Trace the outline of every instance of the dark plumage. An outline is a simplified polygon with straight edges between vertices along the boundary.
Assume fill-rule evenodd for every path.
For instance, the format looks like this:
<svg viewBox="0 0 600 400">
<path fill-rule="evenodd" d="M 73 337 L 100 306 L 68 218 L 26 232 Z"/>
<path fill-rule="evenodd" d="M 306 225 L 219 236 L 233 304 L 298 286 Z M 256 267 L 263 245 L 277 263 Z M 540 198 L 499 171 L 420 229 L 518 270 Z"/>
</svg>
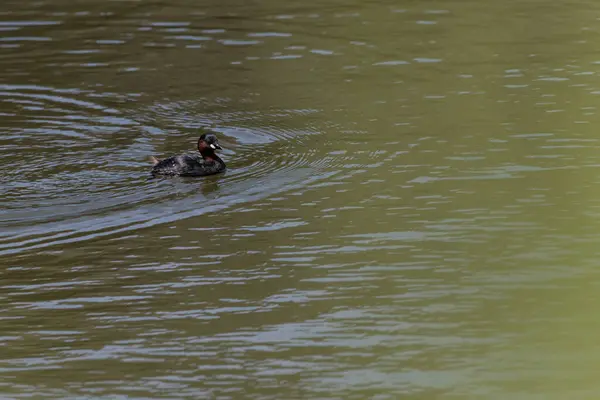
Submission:
<svg viewBox="0 0 600 400">
<path fill-rule="evenodd" d="M 215 154 L 215 150 L 222 149 L 218 142 L 216 135 L 212 133 L 203 134 L 199 139 L 197 147 L 200 154 L 196 155 L 186 154 L 173 156 L 163 160 L 150 157 L 154 165 L 151 172 L 153 176 L 204 176 L 216 174 L 225 171 L 226 167 L 224 161 Z"/>
</svg>

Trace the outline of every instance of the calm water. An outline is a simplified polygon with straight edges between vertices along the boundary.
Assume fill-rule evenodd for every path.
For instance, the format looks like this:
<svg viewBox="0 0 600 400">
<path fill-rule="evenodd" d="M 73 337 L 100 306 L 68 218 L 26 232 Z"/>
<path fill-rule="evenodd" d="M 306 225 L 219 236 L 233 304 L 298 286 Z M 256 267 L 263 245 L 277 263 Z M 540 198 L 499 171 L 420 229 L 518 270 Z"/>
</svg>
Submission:
<svg viewBox="0 0 600 400">
<path fill-rule="evenodd" d="M 39 1 L 4 0 L 0 7 L 0 389 L 1 398 L 414 399 L 591 399 L 599 394 L 600 217 L 600 53 L 600 5 L 593 1 L 341 1 L 317 2 L 151 0 L 145 1 L 54 0 Z M 219 130 L 229 172 L 208 179 L 148 179 L 150 154 L 161 157 L 194 149 L 200 126 Z"/>
</svg>

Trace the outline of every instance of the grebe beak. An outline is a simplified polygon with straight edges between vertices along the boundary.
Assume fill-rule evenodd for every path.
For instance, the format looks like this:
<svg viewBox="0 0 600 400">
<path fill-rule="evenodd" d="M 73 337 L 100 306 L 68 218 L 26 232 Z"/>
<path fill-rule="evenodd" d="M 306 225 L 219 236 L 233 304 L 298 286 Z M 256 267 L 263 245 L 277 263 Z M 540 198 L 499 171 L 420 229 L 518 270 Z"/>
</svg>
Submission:
<svg viewBox="0 0 600 400">
<path fill-rule="evenodd" d="M 210 144 L 209 146 L 214 150 L 216 149 L 221 150 L 222 150 L 222 147 L 218 144 Z"/>
</svg>

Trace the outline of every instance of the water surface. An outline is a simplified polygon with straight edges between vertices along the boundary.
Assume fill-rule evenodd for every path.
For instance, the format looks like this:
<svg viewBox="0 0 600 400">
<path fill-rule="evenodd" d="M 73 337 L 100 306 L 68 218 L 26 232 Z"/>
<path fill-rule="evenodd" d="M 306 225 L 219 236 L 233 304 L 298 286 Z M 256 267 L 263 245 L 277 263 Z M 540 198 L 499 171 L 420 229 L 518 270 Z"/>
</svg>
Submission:
<svg viewBox="0 0 600 400">
<path fill-rule="evenodd" d="M 590 399 L 600 390 L 596 375 L 600 349 L 597 343 L 599 204 L 597 200 L 599 139 L 595 128 L 600 104 L 597 54 L 599 5 L 591 1 L 521 2 L 304 2 L 112 1 L 4 1 L 0 8 L 0 394 L 6 398 L 398 399 Z M 201 127 L 218 130 L 228 173 L 204 179 L 149 179 L 149 159 L 193 150 Z"/>
</svg>

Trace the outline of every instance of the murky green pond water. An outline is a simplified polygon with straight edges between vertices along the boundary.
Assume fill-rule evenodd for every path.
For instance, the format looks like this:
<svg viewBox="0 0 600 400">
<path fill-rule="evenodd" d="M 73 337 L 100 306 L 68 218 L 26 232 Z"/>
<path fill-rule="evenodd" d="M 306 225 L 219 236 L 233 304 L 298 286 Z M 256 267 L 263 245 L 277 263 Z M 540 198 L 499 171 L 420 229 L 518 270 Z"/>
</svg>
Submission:
<svg viewBox="0 0 600 400">
<path fill-rule="evenodd" d="M 600 392 L 599 290 L 600 220 L 600 79 L 600 4 L 592 1 L 404 1 L 353 2 L 194 1 L 4 0 L 0 6 L 0 390 L 1 398 L 414 399 L 592 399 Z M 149 179 L 149 155 L 164 156 L 193 150 L 200 127 L 212 126 L 219 132 L 229 172 L 208 179 Z"/>
</svg>

